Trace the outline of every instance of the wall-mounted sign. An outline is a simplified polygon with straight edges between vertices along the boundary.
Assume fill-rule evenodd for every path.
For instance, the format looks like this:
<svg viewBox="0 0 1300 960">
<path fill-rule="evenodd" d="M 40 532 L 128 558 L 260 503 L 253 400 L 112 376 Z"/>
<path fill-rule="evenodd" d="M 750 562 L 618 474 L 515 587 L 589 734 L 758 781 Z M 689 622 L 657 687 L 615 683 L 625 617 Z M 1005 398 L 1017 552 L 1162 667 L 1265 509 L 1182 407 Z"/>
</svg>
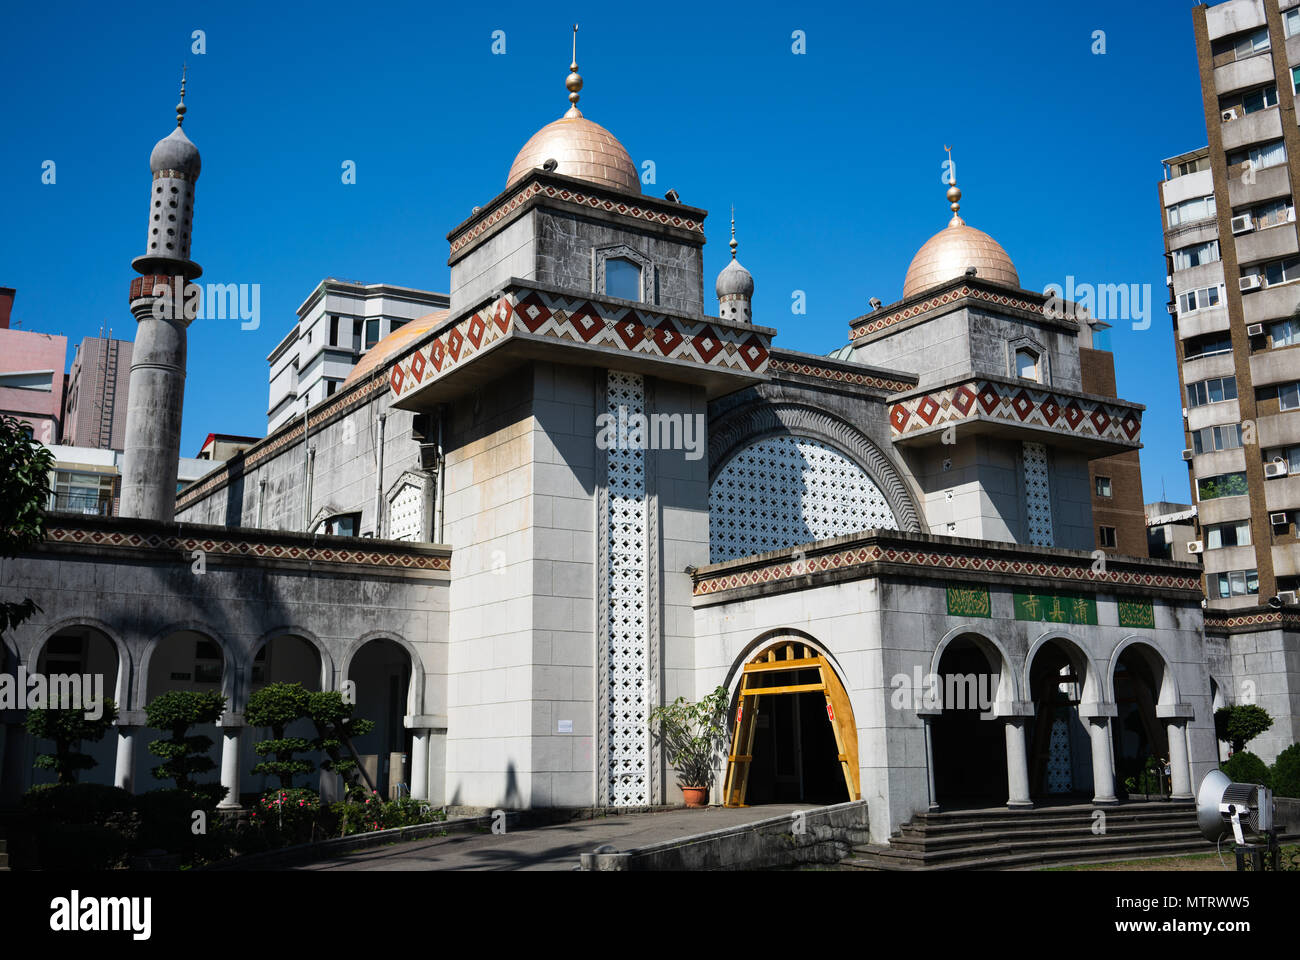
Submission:
<svg viewBox="0 0 1300 960">
<path fill-rule="evenodd" d="M 979 587 L 963 587 L 947 586 L 947 610 L 949 615 L 954 616 L 991 618 L 991 608 L 990 595 L 987 588 Z"/>
<path fill-rule="evenodd" d="M 573 733 L 573 720 L 558 720 L 558 733 Z"/>
<path fill-rule="evenodd" d="M 1096 625 L 1098 621 L 1095 597 L 1067 594 L 1017 594 L 1013 595 L 1016 620 L 1055 623 Z"/>
<path fill-rule="evenodd" d="M 1140 601 L 1118 600 L 1118 622 L 1121 627 L 1155 629 L 1153 604 L 1149 601 Z"/>
</svg>

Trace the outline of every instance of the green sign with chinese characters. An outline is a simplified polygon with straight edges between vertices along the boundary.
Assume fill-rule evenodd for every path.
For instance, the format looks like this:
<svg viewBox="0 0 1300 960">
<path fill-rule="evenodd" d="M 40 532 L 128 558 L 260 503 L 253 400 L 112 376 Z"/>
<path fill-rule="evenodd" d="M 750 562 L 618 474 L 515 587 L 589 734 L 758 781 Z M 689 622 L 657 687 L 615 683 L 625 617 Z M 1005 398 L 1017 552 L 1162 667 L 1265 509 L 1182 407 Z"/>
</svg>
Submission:
<svg viewBox="0 0 1300 960">
<path fill-rule="evenodd" d="M 1118 622 L 1121 627 L 1155 629 L 1153 605 L 1148 601 L 1134 601 L 1118 600 Z"/>
<path fill-rule="evenodd" d="M 947 586 L 947 608 L 948 614 L 954 616 L 991 618 L 991 605 L 989 592 L 987 588 L 979 587 L 961 587 Z"/>
<path fill-rule="evenodd" d="M 1096 598 L 1067 594 L 1017 594 L 1013 595 L 1016 620 L 1026 621 L 1098 625 Z"/>
</svg>

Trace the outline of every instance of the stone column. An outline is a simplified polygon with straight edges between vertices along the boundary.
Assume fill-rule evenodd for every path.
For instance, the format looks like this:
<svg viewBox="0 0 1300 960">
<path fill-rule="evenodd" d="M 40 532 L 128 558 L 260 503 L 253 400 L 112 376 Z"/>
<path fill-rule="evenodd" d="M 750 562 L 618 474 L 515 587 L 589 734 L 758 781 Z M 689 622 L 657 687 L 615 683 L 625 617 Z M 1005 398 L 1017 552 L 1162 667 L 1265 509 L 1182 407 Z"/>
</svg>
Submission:
<svg viewBox="0 0 1300 960">
<path fill-rule="evenodd" d="M 1193 800 L 1186 734 L 1186 720 L 1180 717 L 1166 720 L 1171 784 L 1171 800 Z"/>
<path fill-rule="evenodd" d="M 1093 803 L 1097 805 L 1113 805 L 1119 803 L 1114 791 L 1114 774 L 1112 765 L 1111 736 L 1108 716 L 1098 715 L 1086 718 L 1090 739 L 1094 789 Z"/>
<path fill-rule="evenodd" d="M 240 776 L 242 725 L 222 725 L 222 733 L 221 785 L 227 788 L 225 798 L 218 804 L 218 809 L 237 809 L 240 805 Z"/>
<path fill-rule="evenodd" d="M 128 792 L 134 792 L 135 750 L 136 727 L 128 725 L 118 725 L 117 730 L 117 745 L 115 766 L 114 785 Z"/>
<path fill-rule="evenodd" d="M 410 793 L 413 799 L 422 800 L 428 799 L 428 781 L 429 737 L 430 731 L 426 728 L 412 729 L 413 740 L 412 745 Z"/>
<path fill-rule="evenodd" d="M 1029 795 L 1029 778 L 1025 732 L 1025 716 L 1009 716 L 1004 718 L 1006 739 L 1008 790 L 1009 796 L 1007 806 L 1011 808 L 1032 808 L 1033 804 Z"/>
<path fill-rule="evenodd" d="M 935 786 L 932 728 L 932 721 L 940 712 L 922 710 L 917 712 L 923 722 L 923 730 L 926 764 L 928 804 L 928 811 L 933 812 L 940 809 Z"/>
</svg>

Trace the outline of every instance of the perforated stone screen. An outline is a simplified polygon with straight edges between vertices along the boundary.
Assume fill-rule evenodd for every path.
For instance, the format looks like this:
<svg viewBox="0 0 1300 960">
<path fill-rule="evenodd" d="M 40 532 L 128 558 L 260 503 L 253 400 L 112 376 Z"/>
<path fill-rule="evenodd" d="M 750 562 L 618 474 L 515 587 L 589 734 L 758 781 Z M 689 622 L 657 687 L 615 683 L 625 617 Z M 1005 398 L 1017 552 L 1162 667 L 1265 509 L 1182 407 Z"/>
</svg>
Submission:
<svg viewBox="0 0 1300 960">
<path fill-rule="evenodd" d="M 852 459 L 829 445 L 807 437 L 783 436 L 766 438 L 747 447 L 733 457 L 718 474 L 710 490 L 710 561 L 719 562 L 869 529 L 899 529 L 897 521 L 885 497 L 869 475 Z"/>
</svg>

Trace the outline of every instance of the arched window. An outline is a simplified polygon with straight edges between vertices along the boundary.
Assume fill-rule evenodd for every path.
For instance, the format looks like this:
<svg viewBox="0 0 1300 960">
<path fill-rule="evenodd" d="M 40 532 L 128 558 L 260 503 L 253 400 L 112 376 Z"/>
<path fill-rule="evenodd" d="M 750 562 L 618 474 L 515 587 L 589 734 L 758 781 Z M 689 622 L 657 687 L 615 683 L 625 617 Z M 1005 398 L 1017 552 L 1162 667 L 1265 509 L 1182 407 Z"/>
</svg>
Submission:
<svg viewBox="0 0 1300 960">
<path fill-rule="evenodd" d="M 611 257 L 605 261 L 605 288 L 604 293 L 608 296 L 629 300 L 640 301 L 642 288 L 641 267 L 629 259 L 621 257 Z"/>
<path fill-rule="evenodd" d="M 1041 376 L 1039 364 L 1039 355 L 1034 351 L 1027 348 L 1016 349 L 1015 358 L 1015 369 L 1017 377 L 1041 382 Z"/>
</svg>

